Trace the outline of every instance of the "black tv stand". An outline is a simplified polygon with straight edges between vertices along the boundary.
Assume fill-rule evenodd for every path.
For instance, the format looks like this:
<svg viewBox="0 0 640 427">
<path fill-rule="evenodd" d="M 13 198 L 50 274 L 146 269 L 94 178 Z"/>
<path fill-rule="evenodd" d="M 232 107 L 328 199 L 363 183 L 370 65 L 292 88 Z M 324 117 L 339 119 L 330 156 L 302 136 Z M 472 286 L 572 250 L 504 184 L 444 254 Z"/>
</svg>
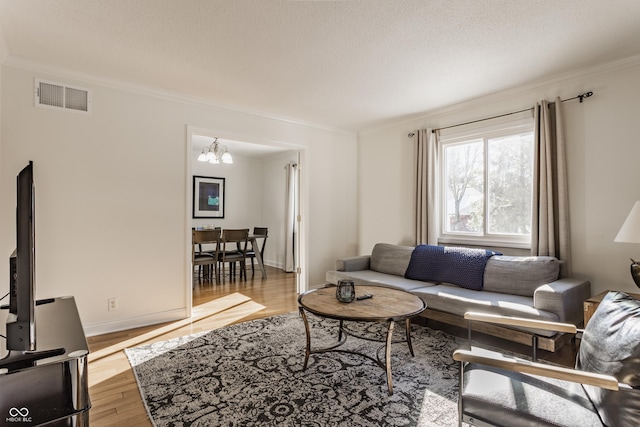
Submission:
<svg viewBox="0 0 640 427">
<path fill-rule="evenodd" d="M 36 300 L 35 305 L 37 306 L 39 305 L 51 303 L 55 301 L 55 299 L 53 298 L 47 298 L 49 299 L 44 299 Z M 5 309 L 9 309 L 11 307 L 8 305 L 2 305 L 1 307 L 0 305 L 0 309 L 5 310 Z"/>
<path fill-rule="evenodd" d="M 0 369 L 6 368 L 10 372 L 16 370 L 35 366 L 36 361 L 65 354 L 66 352 L 64 348 L 58 348 L 56 349 L 52 349 L 40 351 L 27 352 L 15 351 L 9 351 L 9 354 L 0 360 Z"/>
<path fill-rule="evenodd" d="M 6 356 L 0 359 L 0 369 L 6 369 L 9 371 L 26 368 L 34 366 L 36 361 L 47 358 L 62 355 L 66 352 L 64 348 L 56 348 L 54 349 L 48 349 L 40 351 L 20 351 L 10 350 Z M 35 306 L 52 303 L 55 302 L 55 298 L 39 299 L 35 301 Z M 9 305 L 2 305 L 0 309 L 9 309 Z"/>
<path fill-rule="evenodd" d="M 88 346 L 73 297 L 60 297 L 35 306 L 36 352 L 11 351 L 0 362 L 0 424 L 9 416 L 20 418 L 11 421 L 11 425 L 43 425 L 59 427 L 81 427 L 89 425 L 89 415 L 90 403 L 88 381 Z M 24 417 L 13 408 L 28 409 L 28 415 Z M 1 310 L 0 321 L 7 315 L 8 311 Z"/>
<path fill-rule="evenodd" d="M 48 299 L 44 299 L 36 300 L 35 305 L 37 306 L 39 305 L 52 303 L 56 300 L 53 298 L 46 298 Z"/>
</svg>

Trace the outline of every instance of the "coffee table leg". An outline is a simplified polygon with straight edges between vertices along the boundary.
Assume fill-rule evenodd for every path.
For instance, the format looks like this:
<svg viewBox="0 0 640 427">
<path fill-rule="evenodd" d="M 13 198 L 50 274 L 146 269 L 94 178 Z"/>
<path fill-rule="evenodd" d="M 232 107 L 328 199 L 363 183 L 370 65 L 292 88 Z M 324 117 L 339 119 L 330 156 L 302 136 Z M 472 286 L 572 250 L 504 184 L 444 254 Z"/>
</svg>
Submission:
<svg viewBox="0 0 640 427">
<path fill-rule="evenodd" d="M 391 370 L 391 352 L 392 338 L 394 327 L 394 321 L 390 320 L 388 324 L 387 337 L 386 341 L 385 356 L 385 363 L 388 387 L 388 394 L 391 395 L 393 394 L 393 390 Z"/>
<path fill-rule="evenodd" d="M 305 356 L 303 368 L 303 371 L 306 370 L 310 354 L 310 331 L 307 318 L 303 308 L 299 308 L 300 314 L 303 320 L 305 326 L 306 338 L 306 343 Z"/>
<path fill-rule="evenodd" d="M 340 342 L 342 341 L 343 327 L 343 320 L 340 320 L 339 323 L 339 331 L 338 342 Z"/>
<path fill-rule="evenodd" d="M 411 323 L 409 318 L 405 319 L 406 337 L 411 356 L 415 358 L 412 344 L 410 332 L 410 327 Z"/>
</svg>

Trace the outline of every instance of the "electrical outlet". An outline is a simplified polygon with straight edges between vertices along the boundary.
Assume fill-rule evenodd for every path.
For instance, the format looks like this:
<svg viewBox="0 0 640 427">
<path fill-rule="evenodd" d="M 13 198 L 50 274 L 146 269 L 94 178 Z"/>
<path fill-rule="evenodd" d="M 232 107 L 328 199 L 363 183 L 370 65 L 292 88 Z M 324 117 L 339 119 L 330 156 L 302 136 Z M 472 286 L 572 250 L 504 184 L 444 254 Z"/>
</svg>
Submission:
<svg viewBox="0 0 640 427">
<path fill-rule="evenodd" d="M 109 298 L 108 301 L 108 311 L 118 310 L 118 302 L 117 298 Z"/>
</svg>

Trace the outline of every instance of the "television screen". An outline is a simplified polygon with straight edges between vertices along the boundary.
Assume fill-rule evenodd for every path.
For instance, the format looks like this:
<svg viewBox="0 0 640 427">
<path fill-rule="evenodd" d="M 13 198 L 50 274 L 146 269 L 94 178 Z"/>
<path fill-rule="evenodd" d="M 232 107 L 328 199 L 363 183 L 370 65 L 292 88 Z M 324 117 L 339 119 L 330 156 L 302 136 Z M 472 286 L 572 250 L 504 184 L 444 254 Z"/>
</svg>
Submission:
<svg viewBox="0 0 640 427">
<path fill-rule="evenodd" d="M 28 164 L 18 175 L 17 183 L 16 232 L 16 249 L 10 260 L 10 301 L 6 327 L 7 343 L 7 350 L 24 351 L 32 351 L 36 349 L 34 312 L 35 308 L 35 197 L 33 174 L 33 161 Z"/>
</svg>

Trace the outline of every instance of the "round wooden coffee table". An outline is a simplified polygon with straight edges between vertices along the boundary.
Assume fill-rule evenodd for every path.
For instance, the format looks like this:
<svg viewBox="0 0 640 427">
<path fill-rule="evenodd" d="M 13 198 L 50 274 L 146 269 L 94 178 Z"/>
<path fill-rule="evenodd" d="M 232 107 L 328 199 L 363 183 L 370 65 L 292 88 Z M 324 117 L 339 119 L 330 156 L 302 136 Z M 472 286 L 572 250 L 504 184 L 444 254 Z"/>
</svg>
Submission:
<svg viewBox="0 0 640 427">
<path fill-rule="evenodd" d="M 417 296 L 405 291 L 375 286 L 355 286 L 356 297 L 361 295 L 370 294 L 372 298 L 361 300 L 355 300 L 350 303 L 341 303 L 336 298 L 336 286 L 329 286 L 324 288 L 316 289 L 301 294 L 298 299 L 300 313 L 304 322 L 306 334 L 306 349 L 303 370 L 307 367 L 309 356 L 313 354 L 335 351 L 357 354 L 373 360 L 386 372 L 389 396 L 393 394 L 391 370 L 391 343 L 406 342 L 412 356 L 414 356 L 410 333 L 410 319 L 425 310 L 427 304 Z M 311 336 L 306 311 L 321 317 L 334 319 L 339 321 L 338 343 L 329 347 L 311 350 Z M 385 360 L 380 359 L 378 352 L 375 359 L 368 355 L 352 351 L 338 349 L 346 340 L 348 335 L 373 341 L 384 342 Z M 356 335 L 344 326 L 343 321 L 368 322 L 387 322 L 386 335 L 384 340 Z M 405 321 L 405 339 L 393 341 L 394 322 Z"/>
</svg>

